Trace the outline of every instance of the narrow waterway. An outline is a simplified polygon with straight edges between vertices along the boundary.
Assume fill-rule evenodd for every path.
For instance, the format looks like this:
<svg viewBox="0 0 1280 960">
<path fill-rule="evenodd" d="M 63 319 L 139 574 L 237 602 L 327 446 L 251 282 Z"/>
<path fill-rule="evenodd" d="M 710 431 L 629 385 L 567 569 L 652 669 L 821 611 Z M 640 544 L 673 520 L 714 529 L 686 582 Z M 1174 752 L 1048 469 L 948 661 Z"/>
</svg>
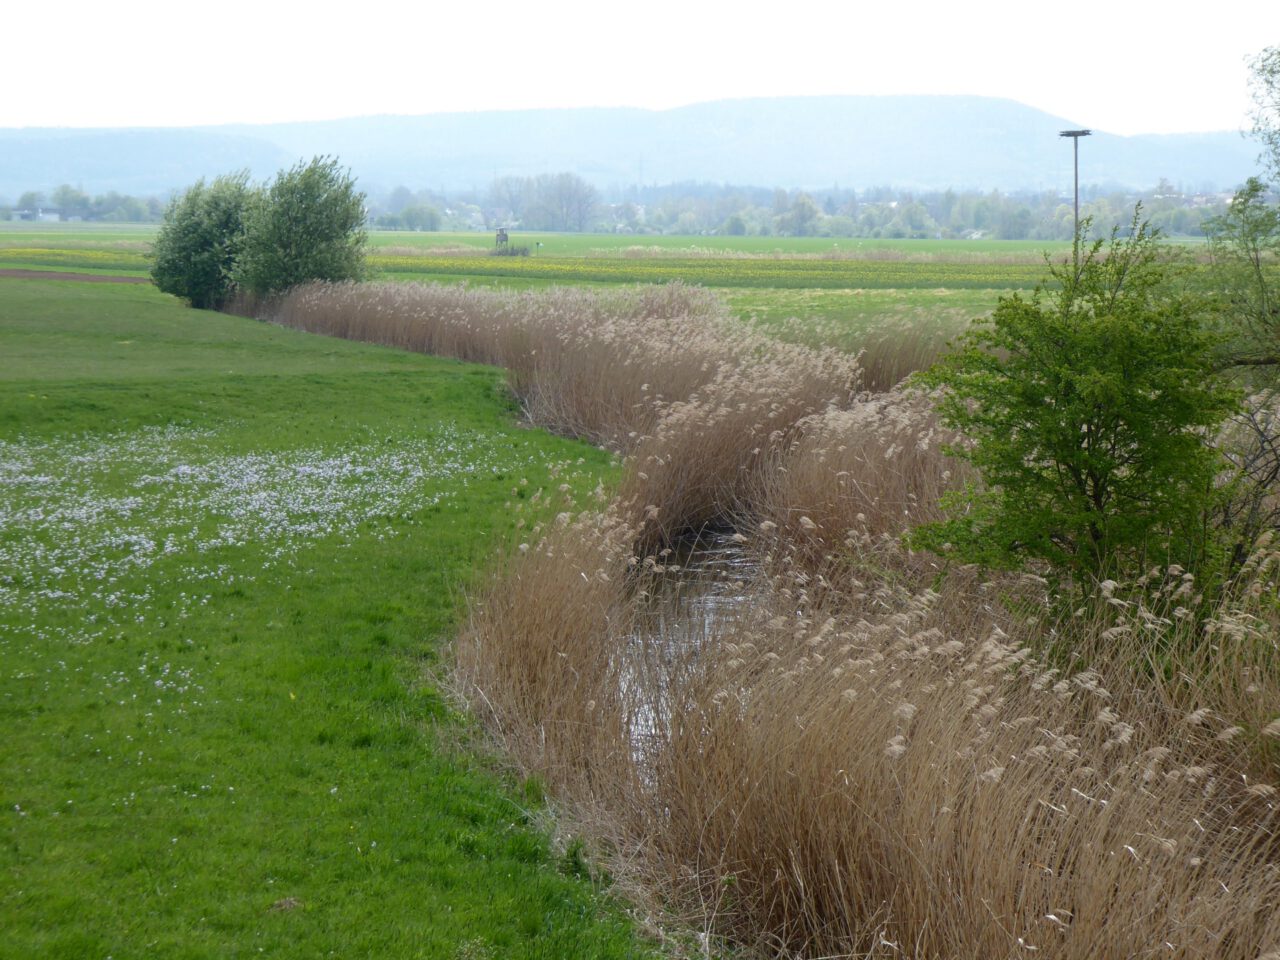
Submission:
<svg viewBox="0 0 1280 960">
<path fill-rule="evenodd" d="M 683 540 L 646 564 L 636 598 L 632 630 L 623 655 L 622 684 L 624 699 L 629 705 L 630 728 L 638 757 L 643 761 L 650 751 L 647 745 L 666 735 L 671 690 L 691 689 L 690 678 L 699 668 L 699 654 L 716 634 L 724 632 L 726 624 L 739 614 L 748 598 L 747 585 L 757 572 L 757 564 L 730 531 L 705 531 L 698 536 Z"/>
</svg>

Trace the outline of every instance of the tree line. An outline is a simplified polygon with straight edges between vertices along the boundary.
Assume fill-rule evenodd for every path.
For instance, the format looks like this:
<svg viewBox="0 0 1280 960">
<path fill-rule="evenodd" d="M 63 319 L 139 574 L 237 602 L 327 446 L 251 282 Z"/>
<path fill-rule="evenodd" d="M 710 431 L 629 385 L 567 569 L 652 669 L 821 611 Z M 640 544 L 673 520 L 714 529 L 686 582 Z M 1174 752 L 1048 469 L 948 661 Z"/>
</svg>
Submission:
<svg viewBox="0 0 1280 960">
<path fill-rule="evenodd" d="M 137 197 L 112 191 L 92 197 L 81 189 L 63 183 L 47 195 L 43 191 L 33 190 L 22 193 L 14 204 L 0 204 L 0 220 L 20 218 L 32 218 L 41 213 L 56 212 L 62 220 L 73 220 L 127 223 L 154 222 L 162 218 L 166 201 L 157 197 Z"/>
<path fill-rule="evenodd" d="M 1070 240 L 1075 225 L 1071 199 L 1053 192 L 1034 194 L 946 190 L 921 193 L 886 186 L 861 189 L 802 190 L 699 183 L 614 187 L 602 191 L 575 173 L 563 172 L 523 177 L 496 177 L 487 188 L 447 193 L 401 185 L 365 197 L 370 228 L 413 231 L 465 231 L 517 227 L 523 230 L 719 236 L 815 236 L 836 238 Z M 1134 204 L 1141 201 L 1151 223 L 1167 236 L 1203 236 L 1206 221 L 1223 213 L 1231 194 L 1194 192 L 1162 180 L 1149 190 L 1131 191 L 1084 186 L 1081 213 L 1102 227 L 1125 224 Z M 156 222 L 162 220 L 167 200 L 110 193 L 95 197 L 64 184 L 48 195 L 29 190 L 13 205 L 0 207 L 0 220 L 50 209 L 65 219 L 112 222 Z"/>
</svg>

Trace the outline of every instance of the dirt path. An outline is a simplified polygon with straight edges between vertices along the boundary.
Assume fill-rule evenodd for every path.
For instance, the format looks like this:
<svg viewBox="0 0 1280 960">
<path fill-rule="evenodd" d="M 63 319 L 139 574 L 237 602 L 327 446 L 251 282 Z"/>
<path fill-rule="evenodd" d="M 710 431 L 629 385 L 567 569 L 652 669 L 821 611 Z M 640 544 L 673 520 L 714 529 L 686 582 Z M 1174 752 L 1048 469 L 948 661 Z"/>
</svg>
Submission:
<svg viewBox="0 0 1280 960">
<path fill-rule="evenodd" d="M 88 282 L 93 283 L 109 283 L 146 284 L 151 282 L 149 277 L 122 276 L 19 269 L 0 269 L 0 278 L 33 279 Z"/>
</svg>

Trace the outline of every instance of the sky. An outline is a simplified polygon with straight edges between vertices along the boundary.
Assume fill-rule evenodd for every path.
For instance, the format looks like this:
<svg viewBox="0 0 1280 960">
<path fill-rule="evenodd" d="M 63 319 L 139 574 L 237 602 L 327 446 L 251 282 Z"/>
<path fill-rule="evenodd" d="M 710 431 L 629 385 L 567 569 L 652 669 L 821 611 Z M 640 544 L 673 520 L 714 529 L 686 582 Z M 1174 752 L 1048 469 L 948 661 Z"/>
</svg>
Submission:
<svg viewBox="0 0 1280 960">
<path fill-rule="evenodd" d="M 1071 4 L 927 0 L 760 3 L 684 0 L 612 3 L 595 0 L 501 0 L 283 4 L 273 0 L 185 3 L 168 0 L 69 1 L 53 5 L 15 3 L 4 13 L 0 74 L 0 127 L 192 126 L 330 119 L 349 116 L 591 106 L 625 106 L 660 109 L 725 98 L 837 94 L 963 94 L 1010 98 L 1082 126 L 1120 135 L 1231 130 L 1249 127 L 1248 57 L 1280 41 L 1280 5 L 1271 0 L 1219 0 L 1180 12 L 1163 0 L 1077 0 Z"/>
</svg>

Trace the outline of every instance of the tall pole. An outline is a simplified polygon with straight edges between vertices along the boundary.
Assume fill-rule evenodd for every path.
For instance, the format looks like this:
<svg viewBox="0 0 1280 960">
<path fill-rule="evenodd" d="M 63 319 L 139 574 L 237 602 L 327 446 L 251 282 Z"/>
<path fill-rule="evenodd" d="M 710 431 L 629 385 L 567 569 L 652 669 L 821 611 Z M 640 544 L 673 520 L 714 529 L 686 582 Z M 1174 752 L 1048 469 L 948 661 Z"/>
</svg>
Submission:
<svg viewBox="0 0 1280 960">
<path fill-rule="evenodd" d="M 1078 268 L 1079 246 L 1079 230 L 1080 226 L 1079 207 L 1079 171 L 1078 160 L 1079 138 L 1091 135 L 1091 130 L 1086 129 L 1066 130 L 1060 132 L 1060 137 L 1070 137 L 1073 141 L 1074 179 L 1074 221 L 1073 244 L 1074 254 Z"/>
<path fill-rule="evenodd" d="M 1079 138 L 1074 136 L 1073 141 L 1073 159 L 1074 181 L 1074 231 L 1078 234 L 1079 226 L 1079 185 L 1078 160 Z"/>
</svg>

